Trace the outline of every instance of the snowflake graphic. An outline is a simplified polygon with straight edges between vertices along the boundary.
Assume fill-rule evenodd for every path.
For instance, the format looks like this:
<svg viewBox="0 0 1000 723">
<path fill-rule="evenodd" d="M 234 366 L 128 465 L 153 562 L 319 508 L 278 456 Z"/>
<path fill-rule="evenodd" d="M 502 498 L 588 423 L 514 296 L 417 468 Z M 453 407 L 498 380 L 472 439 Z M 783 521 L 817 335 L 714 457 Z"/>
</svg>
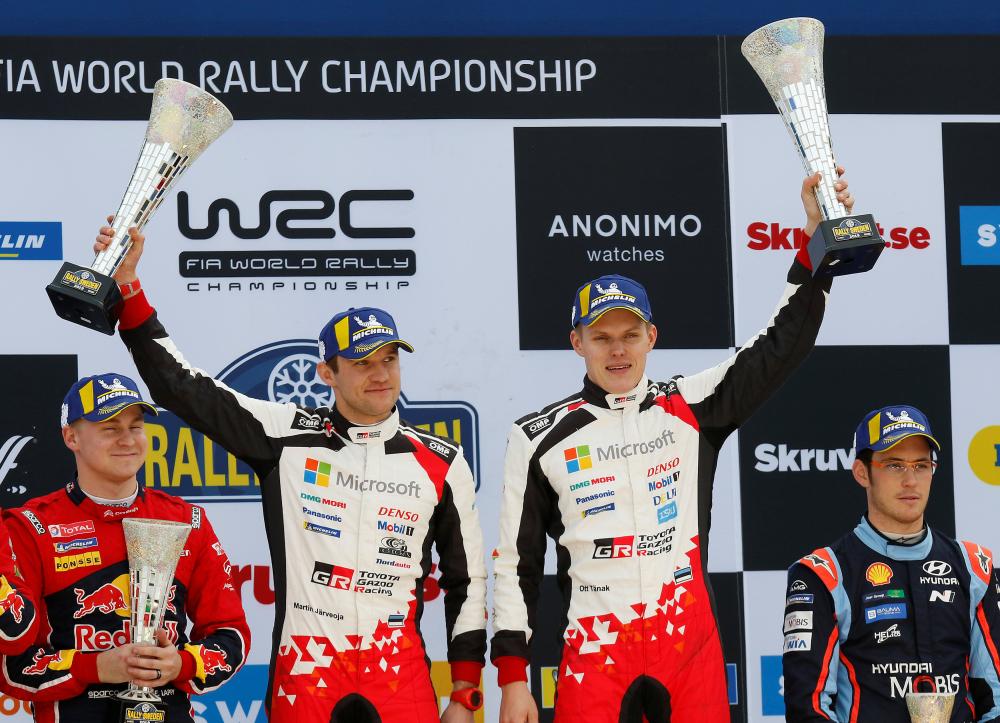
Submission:
<svg viewBox="0 0 1000 723">
<path fill-rule="evenodd" d="M 319 407 L 332 405 L 332 389 L 319 378 L 316 371 L 317 357 L 306 354 L 293 354 L 280 361 L 271 372 L 268 382 L 268 394 L 271 400 L 280 403 L 290 402 L 309 407 Z"/>
</svg>

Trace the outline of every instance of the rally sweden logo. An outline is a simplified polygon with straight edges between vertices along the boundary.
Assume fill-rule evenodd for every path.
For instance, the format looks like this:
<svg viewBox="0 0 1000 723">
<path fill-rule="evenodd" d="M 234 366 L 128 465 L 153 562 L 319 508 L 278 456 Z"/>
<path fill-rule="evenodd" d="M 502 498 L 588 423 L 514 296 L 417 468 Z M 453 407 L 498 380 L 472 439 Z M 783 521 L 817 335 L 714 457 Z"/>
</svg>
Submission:
<svg viewBox="0 0 1000 723">
<path fill-rule="evenodd" d="M 149 486 L 201 502 L 260 500 L 260 482 L 251 468 L 168 411 L 161 409 L 158 418 L 145 422 L 149 445 L 146 462 L 137 476 Z M 230 388 L 254 398 L 280 403 L 292 403 L 313 408 L 333 405 L 332 389 L 323 383 L 316 373 L 317 349 L 315 340 L 296 339 L 271 343 L 249 352 L 228 365 L 215 378 Z M 476 480 L 477 490 L 479 483 L 479 447 L 478 414 L 473 406 L 463 401 L 409 401 L 401 394 L 398 404 L 400 416 L 409 424 L 460 443 Z M 322 429 L 322 417 L 300 414 L 297 419 L 300 425 L 315 421 L 311 428 Z"/>
</svg>

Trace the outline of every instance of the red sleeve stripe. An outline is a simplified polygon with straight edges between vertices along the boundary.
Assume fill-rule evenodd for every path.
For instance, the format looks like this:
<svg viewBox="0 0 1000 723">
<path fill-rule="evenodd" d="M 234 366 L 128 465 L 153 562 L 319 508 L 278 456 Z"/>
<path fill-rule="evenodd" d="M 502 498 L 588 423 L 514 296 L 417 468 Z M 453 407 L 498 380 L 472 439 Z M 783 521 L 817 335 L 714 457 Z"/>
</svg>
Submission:
<svg viewBox="0 0 1000 723">
<path fill-rule="evenodd" d="M 828 720 L 830 720 L 829 716 L 821 707 L 821 695 L 824 689 L 829 676 L 832 654 L 838 638 L 838 628 L 835 626 L 829 637 L 818 681 L 812 697 L 814 711 Z"/>
<path fill-rule="evenodd" d="M 977 607 L 977 617 L 984 639 L 986 647 L 990 654 L 997 675 L 1000 676 L 1000 656 L 997 649 L 992 632 L 986 618 L 982 603 Z"/>
<path fill-rule="evenodd" d="M 860 704 L 860 688 L 858 684 L 854 667 L 841 650 L 840 660 L 847 670 L 852 687 L 853 693 L 853 700 L 850 714 L 849 723 L 857 723 Z"/>
<path fill-rule="evenodd" d="M 439 502 L 443 495 L 446 475 L 449 469 L 449 464 L 432 451 L 416 436 L 407 435 L 414 446 L 414 457 L 434 484 Z"/>
</svg>

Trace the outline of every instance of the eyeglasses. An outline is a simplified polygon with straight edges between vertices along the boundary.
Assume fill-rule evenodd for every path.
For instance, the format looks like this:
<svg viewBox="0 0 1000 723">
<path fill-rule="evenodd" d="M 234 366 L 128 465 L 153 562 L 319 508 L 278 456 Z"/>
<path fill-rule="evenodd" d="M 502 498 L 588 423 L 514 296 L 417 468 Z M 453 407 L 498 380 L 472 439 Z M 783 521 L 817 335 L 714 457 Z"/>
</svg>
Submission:
<svg viewBox="0 0 1000 723">
<path fill-rule="evenodd" d="M 871 459 L 871 465 L 880 469 L 884 469 L 890 474 L 897 477 L 903 477 L 907 470 L 911 470 L 916 478 L 924 478 L 932 476 L 937 467 L 937 463 L 930 461 L 904 462 L 896 461 L 885 463 L 881 463 Z"/>
</svg>

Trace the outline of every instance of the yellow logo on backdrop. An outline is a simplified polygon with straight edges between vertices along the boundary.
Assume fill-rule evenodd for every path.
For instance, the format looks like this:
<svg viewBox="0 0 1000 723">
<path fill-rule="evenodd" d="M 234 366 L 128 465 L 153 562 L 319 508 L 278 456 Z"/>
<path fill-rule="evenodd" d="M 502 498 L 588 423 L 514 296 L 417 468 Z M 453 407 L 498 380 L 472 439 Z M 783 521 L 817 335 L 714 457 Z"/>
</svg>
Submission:
<svg viewBox="0 0 1000 723">
<path fill-rule="evenodd" d="M 1000 486 L 1000 426 L 994 425 L 981 429 L 971 440 L 968 451 L 968 461 L 973 472 L 980 480 L 988 484 Z"/>
<path fill-rule="evenodd" d="M 461 433 L 461 419 L 456 419 L 436 421 L 432 423 L 417 424 L 411 425 L 417 428 L 435 435 L 449 438 L 457 444 L 462 444 Z"/>
<path fill-rule="evenodd" d="M 452 685 L 450 664 L 446 661 L 432 661 L 431 666 L 431 678 L 438 702 L 439 713 L 443 713 L 450 700 L 450 696 L 452 691 Z M 476 723 L 484 723 L 484 716 L 485 706 L 474 713 L 474 719 Z"/>
<path fill-rule="evenodd" d="M 145 428 L 149 441 L 144 473 L 147 486 L 168 487 L 259 487 L 259 479 L 251 473 L 240 472 L 237 466 L 237 459 L 217 445 L 209 438 L 183 425 L 178 426 L 174 435 L 170 434 L 165 426 L 147 421 Z"/>
</svg>

